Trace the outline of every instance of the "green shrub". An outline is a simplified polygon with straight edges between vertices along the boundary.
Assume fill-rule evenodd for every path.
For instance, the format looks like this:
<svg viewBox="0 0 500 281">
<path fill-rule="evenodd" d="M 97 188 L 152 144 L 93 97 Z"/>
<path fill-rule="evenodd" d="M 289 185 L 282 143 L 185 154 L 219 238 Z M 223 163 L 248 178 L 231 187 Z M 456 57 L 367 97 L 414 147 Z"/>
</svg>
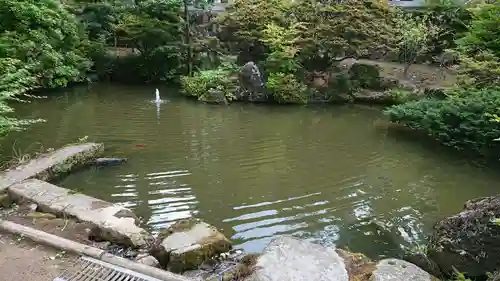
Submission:
<svg viewBox="0 0 500 281">
<path fill-rule="evenodd" d="M 306 85 L 296 79 L 294 75 L 290 74 L 278 73 L 271 73 L 268 78 L 267 87 L 271 94 L 273 98 L 277 103 L 288 104 L 306 104 L 308 101 L 308 90 Z"/>
<path fill-rule="evenodd" d="M 488 151 L 494 147 L 495 143 L 494 139 L 500 137 L 500 127 L 497 123 L 492 121 L 490 116 L 485 113 L 494 113 L 500 106 L 500 88 L 475 89 L 456 89 L 447 93 L 447 97 L 443 99 L 429 98 L 394 106 L 385 111 L 392 122 L 401 123 L 413 129 L 426 131 L 431 136 L 447 146 L 453 147 L 462 150 L 471 150 L 483 153 Z"/>
<path fill-rule="evenodd" d="M 91 66 L 91 62 L 85 57 L 81 47 L 84 36 L 75 17 L 68 12 L 59 1 L 51 0 L 30 1 L 26 0 L 0 0 L 0 54 L 0 58 L 7 58 L 16 59 L 31 67 L 25 69 L 28 75 L 35 78 L 32 82 L 33 87 L 51 88 L 64 87 L 71 83 L 85 81 L 86 73 Z"/>
<path fill-rule="evenodd" d="M 13 108 L 8 105 L 11 101 L 24 102 L 20 97 L 33 97 L 25 94 L 36 87 L 36 78 L 30 75 L 30 66 L 25 64 L 20 60 L 9 58 L 0 58 L 0 137 L 1 137 L 12 131 L 18 131 L 23 129 L 28 125 L 44 121 L 39 119 L 35 120 L 20 120 L 9 115 L 15 112 Z"/>
<path fill-rule="evenodd" d="M 380 75 L 380 71 L 378 66 L 372 65 L 355 63 L 349 70 L 349 74 L 352 86 L 350 87 L 376 90 L 380 90 L 382 87 L 382 79 Z"/>
<path fill-rule="evenodd" d="M 185 76 L 181 77 L 181 88 L 184 95 L 198 98 L 212 89 L 219 91 L 223 91 L 228 100 L 233 100 L 234 98 L 233 94 L 237 85 L 237 81 L 233 74 L 237 67 L 232 64 L 224 64 L 215 70 L 206 70 L 195 73 L 193 76 Z"/>
<path fill-rule="evenodd" d="M 471 85 L 475 87 L 481 87 L 500 86 L 500 15 L 500 5 L 496 4 L 484 4 L 473 10 L 474 18 L 470 26 L 469 31 L 465 33 L 464 37 L 456 41 L 461 63 L 460 73 L 462 76 L 461 83 Z"/>
<path fill-rule="evenodd" d="M 413 99 L 414 99 L 415 95 L 409 90 L 400 88 L 394 88 L 390 90 L 390 94 L 394 104 L 401 104 L 409 101 Z"/>
</svg>

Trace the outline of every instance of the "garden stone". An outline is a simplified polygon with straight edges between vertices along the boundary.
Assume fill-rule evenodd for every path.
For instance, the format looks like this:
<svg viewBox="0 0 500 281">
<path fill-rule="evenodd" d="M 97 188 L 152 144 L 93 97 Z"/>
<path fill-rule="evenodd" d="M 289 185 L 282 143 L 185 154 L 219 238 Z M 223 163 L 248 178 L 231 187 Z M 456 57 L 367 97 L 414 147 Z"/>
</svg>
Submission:
<svg viewBox="0 0 500 281">
<path fill-rule="evenodd" d="M 174 224 L 165 231 L 161 232 L 156 239 L 150 251 L 151 255 L 158 259 L 162 267 L 174 272 L 182 272 L 189 269 L 194 269 L 201 265 L 206 260 L 214 257 L 221 253 L 227 252 L 232 247 L 230 241 L 220 232 L 214 227 L 199 220 L 192 219 L 182 220 Z"/>
<path fill-rule="evenodd" d="M 228 102 L 225 96 L 224 92 L 218 90 L 212 89 L 211 88 L 208 92 L 200 96 L 198 100 L 206 103 L 213 104 L 223 104 L 228 105 Z"/>
<path fill-rule="evenodd" d="M 263 254 L 258 258 L 255 272 L 251 275 L 249 280 L 254 281 L 309 281 L 313 280 L 318 281 L 348 281 L 349 277 L 343 260 L 333 248 L 329 248 L 303 240 L 301 240 L 288 236 L 284 236 L 273 239 L 265 249 Z"/>
<path fill-rule="evenodd" d="M 239 100 L 243 100 L 253 102 L 264 102 L 268 100 L 266 89 L 264 81 L 262 74 L 257 65 L 253 62 L 247 62 L 240 70 L 238 74 L 239 88 L 235 93 L 235 97 Z"/>
<path fill-rule="evenodd" d="M 465 272 L 472 278 L 481 278 L 488 272 L 493 272 L 500 267 L 500 221 L 500 196 L 487 197 L 471 200 L 466 202 L 464 210 L 457 214 L 446 218 L 437 223 L 429 240 L 428 247 L 428 256 L 439 266 L 443 273 L 449 275 L 453 273 L 455 268 L 460 272 Z"/>
<path fill-rule="evenodd" d="M 412 281 L 437 281 L 437 279 L 415 265 L 411 263 L 402 260 L 394 259 L 385 259 L 378 262 L 374 271 L 369 281 L 401 281 L 405 280 Z"/>
</svg>

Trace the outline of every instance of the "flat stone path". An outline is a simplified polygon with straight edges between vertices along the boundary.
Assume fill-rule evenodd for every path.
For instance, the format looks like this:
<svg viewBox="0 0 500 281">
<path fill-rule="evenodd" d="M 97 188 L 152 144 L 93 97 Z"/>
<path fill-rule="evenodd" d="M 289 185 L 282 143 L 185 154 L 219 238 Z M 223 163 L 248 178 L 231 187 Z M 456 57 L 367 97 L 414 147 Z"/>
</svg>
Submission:
<svg viewBox="0 0 500 281">
<path fill-rule="evenodd" d="M 19 202 L 27 201 L 36 203 L 39 210 L 43 212 L 55 214 L 61 216 L 75 217 L 80 221 L 89 222 L 99 229 L 98 235 L 108 241 L 124 245 L 140 247 L 145 245 L 150 236 L 146 231 L 138 226 L 138 220 L 132 211 L 123 207 L 79 193 L 75 193 L 68 189 L 62 188 L 40 180 L 34 179 L 30 179 L 10 186 L 8 190 L 9 195 L 14 201 Z"/>
<path fill-rule="evenodd" d="M 58 174 L 67 172 L 74 168 L 92 162 L 103 150 L 103 145 L 95 143 L 85 143 L 65 147 L 43 155 L 15 168 L 11 169 L 0 174 L 0 194 L 11 185 L 33 177 L 41 180 L 49 180 Z"/>
</svg>

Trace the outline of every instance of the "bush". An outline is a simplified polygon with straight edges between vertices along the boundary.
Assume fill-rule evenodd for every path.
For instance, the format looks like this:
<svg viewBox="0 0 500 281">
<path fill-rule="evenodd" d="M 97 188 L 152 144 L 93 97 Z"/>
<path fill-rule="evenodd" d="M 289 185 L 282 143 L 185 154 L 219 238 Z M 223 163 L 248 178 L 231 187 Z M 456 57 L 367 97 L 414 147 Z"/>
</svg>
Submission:
<svg viewBox="0 0 500 281">
<path fill-rule="evenodd" d="M 369 89 L 374 90 L 380 90 L 382 87 L 382 79 L 380 75 L 380 71 L 378 66 L 372 65 L 355 63 L 349 70 L 349 74 L 352 86 L 352 87 L 357 88 Z"/>
<path fill-rule="evenodd" d="M 199 98 L 210 90 L 215 90 L 224 92 L 225 95 L 228 100 L 234 100 L 233 94 L 236 90 L 237 82 L 233 74 L 237 68 L 232 64 L 225 64 L 214 70 L 206 70 L 195 73 L 193 76 L 185 76 L 181 77 L 181 85 L 182 93 L 187 96 Z"/>
<path fill-rule="evenodd" d="M 390 95 L 393 103 L 396 104 L 402 104 L 416 98 L 414 94 L 409 90 L 401 88 L 394 88 L 390 90 Z"/>
<path fill-rule="evenodd" d="M 268 78 L 267 87 L 271 94 L 273 98 L 277 103 L 288 104 L 306 104 L 308 101 L 308 90 L 306 85 L 296 79 L 294 75 L 290 74 L 278 73 L 271 73 Z"/>
<path fill-rule="evenodd" d="M 14 111 L 8 104 L 9 102 L 13 101 L 24 102 L 19 98 L 22 96 L 27 96 L 25 93 L 33 89 L 33 85 L 35 85 L 36 79 L 30 75 L 30 69 L 22 61 L 9 58 L 0 58 L 0 137 L 5 135 L 11 131 L 18 131 L 24 129 L 25 126 L 42 121 L 43 120 L 22 120 L 7 116 Z"/>
<path fill-rule="evenodd" d="M 459 55 L 462 63 L 460 73 L 464 79 L 460 79 L 463 84 L 481 87 L 500 86 L 500 9 L 500 5 L 496 4 L 484 4 L 473 10 L 474 18 L 468 31 L 463 38 L 457 41 Z"/>
<path fill-rule="evenodd" d="M 58 0 L 40 0 L 36 1 L 20 0 L 0 0 L 0 54 L 0 58 L 9 58 L 16 59 L 30 66 L 27 70 L 29 76 L 37 78 L 32 81 L 32 86 L 37 87 L 49 88 L 64 87 L 73 82 L 85 81 L 87 72 L 92 64 L 85 56 L 81 44 L 86 35 L 81 32 L 78 22 L 75 17 L 68 12 Z"/>
<path fill-rule="evenodd" d="M 488 151 L 496 145 L 494 139 L 500 137 L 500 128 L 497 123 L 493 122 L 491 117 L 486 114 L 488 112 L 496 112 L 500 105 L 500 87 L 495 88 L 477 89 L 456 89 L 450 91 L 445 99 L 428 98 L 416 101 L 409 102 L 401 105 L 394 106 L 385 111 L 392 122 L 401 123 L 413 129 L 426 131 L 431 136 L 447 146 L 462 150 L 472 150 L 477 152 L 484 153 Z"/>
<path fill-rule="evenodd" d="M 429 22 L 431 24 L 439 27 L 439 32 L 430 38 L 427 52 L 423 55 L 429 59 L 434 56 L 438 56 L 448 49 L 452 49 L 456 47 L 455 41 L 463 36 L 464 33 L 468 31 L 468 26 L 472 19 L 472 14 L 462 2 L 464 1 L 432 1 L 436 3 L 429 3 L 424 9 L 413 11 L 413 14 L 418 17 L 424 16 Z"/>
</svg>

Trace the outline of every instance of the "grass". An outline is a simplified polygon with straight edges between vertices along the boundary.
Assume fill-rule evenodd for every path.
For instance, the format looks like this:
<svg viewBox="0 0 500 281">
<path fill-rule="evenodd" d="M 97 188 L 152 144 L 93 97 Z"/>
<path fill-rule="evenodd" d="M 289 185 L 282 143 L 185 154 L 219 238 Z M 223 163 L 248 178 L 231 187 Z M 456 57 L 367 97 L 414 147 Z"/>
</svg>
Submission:
<svg viewBox="0 0 500 281">
<path fill-rule="evenodd" d="M 23 150 L 16 147 L 16 142 L 14 141 L 12 148 L 12 156 L 8 157 L 0 166 L 0 169 L 5 170 L 17 166 L 25 164 L 34 158 L 44 153 L 49 152 L 54 150 L 52 148 L 46 149 L 42 144 L 37 142 L 32 144 Z"/>
</svg>

